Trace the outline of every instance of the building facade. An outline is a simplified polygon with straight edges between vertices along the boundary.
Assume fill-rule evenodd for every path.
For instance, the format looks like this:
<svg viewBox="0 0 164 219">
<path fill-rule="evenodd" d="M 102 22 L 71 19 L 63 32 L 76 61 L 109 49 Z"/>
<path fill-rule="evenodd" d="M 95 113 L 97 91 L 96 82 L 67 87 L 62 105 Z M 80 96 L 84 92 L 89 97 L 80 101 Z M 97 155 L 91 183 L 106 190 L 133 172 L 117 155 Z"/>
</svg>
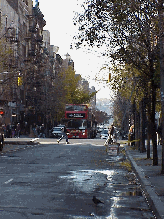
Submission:
<svg viewBox="0 0 164 219">
<path fill-rule="evenodd" d="M 21 130 L 26 129 L 25 133 L 30 133 L 31 127 L 35 124 L 39 125 L 46 124 L 46 133 L 55 119 L 58 120 L 58 115 L 61 111 L 62 104 L 60 104 L 63 98 L 61 91 L 60 79 L 62 72 L 70 66 L 71 66 L 74 71 L 74 63 L 69 54 L 67 52 L 65 60 L 58 53 L 59 47 L 50 44 L 50 33 L 48 30 L 44 30 L 46 23 L 44 16 L 40 10 L 38 0 L 34 6 L 32 0 L 0 0 L 0 25 L 1 23 L 0 35 L 0 107 L 4 107 L 5 112 L 4 119 L 4 123 L 14 125 L 19 122 L 21 125 Z"/>
</svg>

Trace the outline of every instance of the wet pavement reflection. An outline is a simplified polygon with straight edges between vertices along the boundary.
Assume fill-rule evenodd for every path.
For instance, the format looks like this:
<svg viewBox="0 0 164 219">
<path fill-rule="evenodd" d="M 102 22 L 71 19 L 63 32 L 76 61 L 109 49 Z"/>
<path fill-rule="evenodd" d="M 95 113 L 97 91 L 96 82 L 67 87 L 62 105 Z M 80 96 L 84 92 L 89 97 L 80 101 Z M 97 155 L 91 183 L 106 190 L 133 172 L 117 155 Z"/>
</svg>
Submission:
<svg viewBox="0 0 164 219">
<path fill-rule="evenodd" d="M 33 147 L 11 153 L 2 154 L 0 161 L 1 171 L 1 196 L 4 200 L 0 204 L 0 217 L 4 219 L 13 218 L 21 218 L 58 219 L 84 218 L 113 219 L 150 219 L 154 217 L 145 198 L 140 185 L 134 173 L 127 167 L 128 162 L 124 153 L 118 153 L 114 150 L 106 150 L 106 147 L 94 146 L 83 141 L 80 145 L 75 144 L 69 145 L 52 145 L 52 144 Z M 104 203 L 95 204 L 92 200 L 93 195 Z"/>
<path fill-rule="evenodd" d="M 80 194 L 75 199 L 85 200 L 85 210 L 89 206 L 90 209 L 92 209 L 92 212 L 86 212 L 81 205 L 81 209 L 84 216 L 73 216 L 72 214 L 70 218 L 91 218 L 89 217 L 100 218 L 115 219 L 124 218 L 129 219 L 140 218 L 148 218 L 150 219 L 154 217 L 144 197 L 140 184 L 139 184 L 135 174 L 131 170 L 129 173 L 128 169 L 122 167 L 122 162 L 126 160 L 125 154 L 119 154 L 114 150 L 110 151 L 107 151 L 108 156 L 107 156 L 106 160 L 108 164 L 108 169 L 90 169 L 86 170 L 71 171 L 66 175 L 60 176 L 61 179 L 65 179 L 69 183 L 73 184 L 74 190 L 75 191 Z M 96 194 L 104 203 L 104 205 L 101 204 L 96 206 L 91 202 L 91 198 L 92 194 Z M 98 164 L 99 167 L 104 164 L 101 160 Z M 74 202 L 72 199 L 73 204 L 74 206 Z"/>
</svg>

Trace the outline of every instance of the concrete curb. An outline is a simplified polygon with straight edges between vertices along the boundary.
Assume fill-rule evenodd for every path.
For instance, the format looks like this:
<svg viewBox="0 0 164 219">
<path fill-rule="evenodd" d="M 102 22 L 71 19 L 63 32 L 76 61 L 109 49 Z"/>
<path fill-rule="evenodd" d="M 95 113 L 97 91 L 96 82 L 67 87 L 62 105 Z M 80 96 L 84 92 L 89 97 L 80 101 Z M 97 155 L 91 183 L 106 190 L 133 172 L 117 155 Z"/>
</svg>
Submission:
<svg viewBox="0 0 164 219">
<path fill-rule="evenodd" d="M 146 178 L 143 169 L 138 166 L 137 165 L 133 158 L 130 154 L 128 150 L 126 149 L 126 145 L 125 147 L 126 153 L 129 159 L 136 174 L 138 178 L 143 190 L 144 190 L 145 195 L 149 203 L 151 208 L 153 211 L 155 215 L 158 219 L 164 219 L 164 206 L 161 200 L 155 192 L 151 184 Z"/>
<path fill-rule="evenodd" d="M 4 146 L 6 144 L 19 145 L 32 145 L 41 144 L 39 142 L 35 141 L 4 141 Z"/>
</svg>

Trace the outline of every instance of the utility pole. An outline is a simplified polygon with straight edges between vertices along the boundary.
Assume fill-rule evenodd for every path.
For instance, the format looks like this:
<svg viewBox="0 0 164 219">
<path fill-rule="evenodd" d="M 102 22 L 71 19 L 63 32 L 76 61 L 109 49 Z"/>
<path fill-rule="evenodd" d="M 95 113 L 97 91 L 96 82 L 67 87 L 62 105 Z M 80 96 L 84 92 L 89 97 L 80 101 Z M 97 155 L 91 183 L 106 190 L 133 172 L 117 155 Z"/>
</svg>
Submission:
<svg viewBox="0 0 164 219">
<path fill-rule="evenodd" d="M 162 123 L 162 165 L 161 174 L 164 174 L 164 0 L 159 0 L 158 3 L 159 3 L 158 7 L 160 8 L 158 9 L 159 15 L 159 35 L 160 53 L 160 82 L 161 100 L 161 105 Z"/>
</svg>

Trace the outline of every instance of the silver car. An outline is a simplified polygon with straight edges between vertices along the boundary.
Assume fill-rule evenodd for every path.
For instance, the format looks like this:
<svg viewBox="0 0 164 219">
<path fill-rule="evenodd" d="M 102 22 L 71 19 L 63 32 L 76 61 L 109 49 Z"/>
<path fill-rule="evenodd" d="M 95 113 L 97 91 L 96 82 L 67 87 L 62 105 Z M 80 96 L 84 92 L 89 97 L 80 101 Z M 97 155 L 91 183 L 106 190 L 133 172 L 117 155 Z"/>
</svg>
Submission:
<svg viewBox="0 0 164 219">
<path fill-rule="evenodd" d="M 51 131 L 51 136 L 56 138 L 61 137 L 63 133 L 62 128 L 63 127 L 53 127 Z"/>
<path fill-rule="evenodd" d="M 103 129 L 100 135 L 101 139 L 107 139 L 108 135 L 108 129 L 104 129 L 104 131 Z"/>
</svg>

